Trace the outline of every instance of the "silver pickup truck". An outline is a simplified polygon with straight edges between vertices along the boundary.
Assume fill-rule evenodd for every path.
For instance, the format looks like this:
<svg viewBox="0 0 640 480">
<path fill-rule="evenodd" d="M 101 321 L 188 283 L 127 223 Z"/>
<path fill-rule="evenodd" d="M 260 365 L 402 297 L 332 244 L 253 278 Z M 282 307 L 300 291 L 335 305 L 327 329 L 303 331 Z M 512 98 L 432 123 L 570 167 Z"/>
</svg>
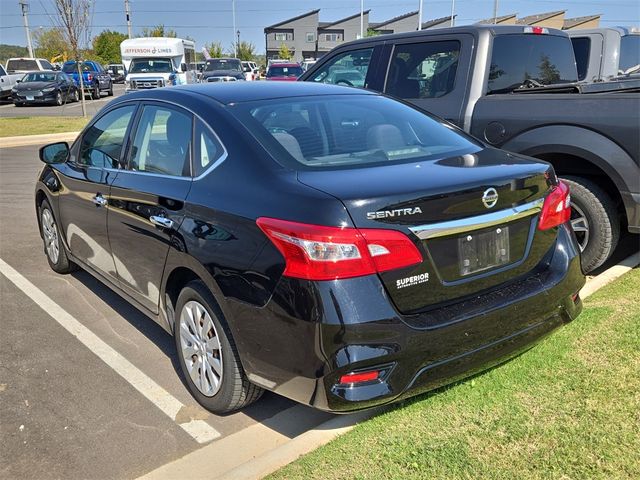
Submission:
<svg viewBox="0 0 640 480">
<path fill-rule="evenodd" d="M 0 64 L 0 99 L 5 99 L 11 96 L 11 90 L 16 84 L 24 75 L 23 73 L 15 74 L 7 74 L 3 66 Z"/>
</svg>

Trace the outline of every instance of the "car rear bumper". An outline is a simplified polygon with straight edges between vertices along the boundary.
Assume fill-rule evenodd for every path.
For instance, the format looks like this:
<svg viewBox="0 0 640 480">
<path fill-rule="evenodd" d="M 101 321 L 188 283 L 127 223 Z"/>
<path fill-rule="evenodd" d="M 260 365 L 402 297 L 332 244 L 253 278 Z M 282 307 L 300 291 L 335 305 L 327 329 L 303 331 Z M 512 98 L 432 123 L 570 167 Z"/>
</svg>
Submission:
<svg viewBox="0 0 640 480">
<path fill-rule="evenodd" d="M 248 311 L 246 306 L 234 305 L 232 328 L 244 367 L 251 381 L 275 392 L 323 410 L 335 412 L 348 412 L 380 405 L 436 388 L 500 363 L 524 351 L 558 327 L 576 318 L 582 309 L 580 298 L 575 295 L 585 283 L 573 234 L 567 226 L 561 226 L 554 249 L 535 272 L 499 289 L 435 310 L 406 317 L 397 312 L 376 275 L 340 281 L 312 282 L 283 278 L 270 302 L 260 312 Z M 349 372 L 380 370 L 384 372 L 379 379 L 358 385 L 340 383 L 340 377 Z"/>
</svg>

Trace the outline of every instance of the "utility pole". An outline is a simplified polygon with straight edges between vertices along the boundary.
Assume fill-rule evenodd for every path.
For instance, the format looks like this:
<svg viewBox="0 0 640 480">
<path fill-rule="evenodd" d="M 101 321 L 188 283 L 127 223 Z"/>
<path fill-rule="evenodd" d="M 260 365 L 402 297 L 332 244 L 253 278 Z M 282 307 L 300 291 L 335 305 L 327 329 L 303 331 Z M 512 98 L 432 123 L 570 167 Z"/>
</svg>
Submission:
<svg viewBox="0 0 640 480">
<path fill-rule="evenodd" d="M 364 0 L 361 0 L 360 21 L 360 38 L 364 38 Z"/>
<path fill-rule="evenodd" d="M 451 12 L 450 25 L 451 27 L 455 26 L 455 13 L 454 15 L 455 7 L 455 0 L 452 0 Z"/>
<path fill-rule="evenodd" d="M 235 0 L 232 0 L 232 8 L 233 26 L 233 30 L 235 33 L 236 29 L 236 21 L 235 4 Z M 237 58 L 237 51 L 238 47 L 237 43 L 234 43 L 234 57 Z"/>
<path fill-rule="evenodd" d="M 128 36 L 130 38 L 132 38 L 132 34 L 131 15 L 129 3 L 129 0 L 124 1 L 125 5 L 126 21 L 127 22 Z"/>
<path fill-rule="evenodd" d="M 494 0 L 494 16 L 493 14 L 494 19 L 493 23 L 496 24 L 497 24 L 498 6 L 498 0 Z"/>
<path fill-rule="evenodd" d="M 237 38 L 236 44 L 236 48 L 239 52 L 240 44 L 240 32 L 239 28 L 236 32 Z"/>
<path fill-rule="evenodd" d="M 26 0 L 19 0 L 19 4 L 21 8 L 26 35 L 29 57 L 33 58 L 34 56 L 33 50 L 32 48 L 31 37 L 29 28 L 28 19 L 29 6 Z"/>
<path fill-rule="evenodd" d="M 419 0 L 418 22 L 418 26 L 417 30 L 422 30 L 422 26 L 423 6 L 423 0 Z"/>
</svg>

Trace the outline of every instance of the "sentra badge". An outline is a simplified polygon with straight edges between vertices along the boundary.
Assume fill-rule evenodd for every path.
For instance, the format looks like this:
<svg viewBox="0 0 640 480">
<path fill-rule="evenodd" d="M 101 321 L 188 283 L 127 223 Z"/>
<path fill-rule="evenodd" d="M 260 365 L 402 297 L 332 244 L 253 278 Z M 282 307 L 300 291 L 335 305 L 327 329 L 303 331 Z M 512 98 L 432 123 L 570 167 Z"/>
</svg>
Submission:
<svg viewBox="0 0 640 480">
<path fill-rule="evenodd" d="M 367 219 L 371 220 L 392 217 L 411 215 L 422 213 L 421 207 L 416 207 L 414 208 L 408 208 L 392 210 L 388 210 L 373 212 L 367 212 Z"/>
</svg>

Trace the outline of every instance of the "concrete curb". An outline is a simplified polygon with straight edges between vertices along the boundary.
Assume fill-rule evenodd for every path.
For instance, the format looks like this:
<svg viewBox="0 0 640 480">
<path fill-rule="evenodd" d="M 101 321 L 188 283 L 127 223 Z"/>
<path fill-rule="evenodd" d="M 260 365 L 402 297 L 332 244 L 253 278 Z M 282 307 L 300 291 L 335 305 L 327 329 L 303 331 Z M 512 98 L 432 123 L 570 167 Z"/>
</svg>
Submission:
<svg viewBox="0 0 640 480">
<path fill-rule="evenodd" d="M 301 456 L 314 450 L 352 429 L 359 423 L 374 415 L 379 410 L 373 410 L 335 417 L 283 443 L 277 442 L 274 448 L 266 450 L 238 465 L 227 470 L 216 468 L 220 466 L 216 461 L 216 452 L 219 456 L 221 450 L 228 455 L 234 452 L 245 452 L 247 447 L 256 441 L 261 436 L 250 435 L 252 440 L 249 444 L 237 440 L 247 440 L 247 435 L 241 435 L 242 431 L 211 444 L 186 456 L 169 463 L 140 478 L 163 480 L 183 478 L 199 479 L 248 480 L 259 479 L 296 460 Z M 580 292 L 581 298 L 586 298 L 604 286 L 618 278 L 640 264 L 640 251 L 636 253 L 588 281 Z M 244 430 L 260 426 L 259 424 Z"/>
<path fill-rule="evenodd" d="M 16 136 L 0 138 L 0 148 L 6 148 L 33 145 L 45 145 L 49 143 L 64 141 L 73 141 L 80 132 L 67 132 L 51 134 L 33 135 Z"/>
</svg>

